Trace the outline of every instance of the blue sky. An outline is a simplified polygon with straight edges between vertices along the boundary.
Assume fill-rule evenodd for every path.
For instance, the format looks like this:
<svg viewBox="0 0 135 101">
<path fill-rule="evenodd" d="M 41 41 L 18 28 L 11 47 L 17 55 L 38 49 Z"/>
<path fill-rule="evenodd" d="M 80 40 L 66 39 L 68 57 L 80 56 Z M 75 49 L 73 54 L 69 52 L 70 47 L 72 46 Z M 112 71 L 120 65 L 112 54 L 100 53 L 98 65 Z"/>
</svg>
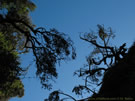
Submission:
<svg viewBox="0 0 135 101">
<path fill-rule="evenodd" d="M 79 35 L 80 32 L 89 32 L 91 28 L 91 30 L 97 31 L 97 29 L 96 25 L 99 24 L 104 24 L 105 27 L 112 27 L 112 28 L 115 33 L 116 37 L 112 42 L 114 44 L 118 46 L 125 42 L 127 43 L 127 47 L 131 46 L 135 39 L 135 0 L 33 0 L 37 6 L 37 8 L 35 11 L 31 13 L 31 17 L 34 24 L 38 27 L 42 26 L 48 29 L 52 28 L 56 28 L 59 31 L 69 35 L 74 42 L 74 46 L 76 47 L 77 55 L 77 56 L 76 60 L 72 61 L 62 62 L 60 66 L 57 66 L 57 67 L 59 74 L 58 78 L 55 83 L 53 87 L 53 90 L 61 89 L 63 91 L 74 96 L 74 94 L 71 94 L 72 90 L 72 88 L 76 85 L 84 83 L 79 79 L 77 77 L 73 77 L 73 72 L 81 67 L 85 62 L 86 64 L 85 58 L 92 50 L 92 46 L 86 42 L 80 40 Z M 40 81 L 39 79 L 33 79 L 35 78 L 31 79 L 23 79 L 24 84 L 25 88 L 25 93 L 24 97 L 20 98 L 14 98 L 9 101 L 43 101 L 48 95 L 49 93 L 50 92 L 41 88 Z M 32 54 L 28 54 L 26 55 L 22 55 L 21 58 L 22 66 L 26 66 L 30 63 L 32 63 L 33 59 Z M 29 76 L 33 76 L 35 72 L 35 67 L 34 63 L 33 63 L 30 68 L 28 75 Z"/>
</svg>

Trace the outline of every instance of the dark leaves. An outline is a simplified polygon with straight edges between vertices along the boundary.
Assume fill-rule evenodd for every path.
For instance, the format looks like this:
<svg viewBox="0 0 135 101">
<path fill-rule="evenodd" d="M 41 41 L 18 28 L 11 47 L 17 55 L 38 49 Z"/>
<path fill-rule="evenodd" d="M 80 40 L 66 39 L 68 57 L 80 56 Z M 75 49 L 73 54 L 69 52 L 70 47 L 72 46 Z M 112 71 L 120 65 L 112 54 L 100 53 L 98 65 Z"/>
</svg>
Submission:
<svg viewBox="0 0 135 101">
<path fill-rule="evenodd" d="M 90 93 L 90 89 L 85 86 L 81 85 L 77 86 L 75 86 L 72 91 L 73 92 L 77 95 L 81 95 L 82 96 L 85 90 L 87 93 Z"/>
<path fill-rule="evenodd" d="M 66 60 L 71 53 L 70 53 L 72 50 L 72 58 L 75 59 L 76 55 L 75 50 L 73 46 L 73 42 L 69 39 L 71 38 L 66 38 L 66 35 L 63 33 L 61 33 L 54 29 L 52 29 L 49 31 L 47 31 L 43 28 L 39 28 L 35 30 L 35 36 L 32 36 L 32 39 L 28 41 L 30 41 L 32 46 L 31 49 L 32 49 L 36 60 L 37 70 L 36 74 L 40 77 L 42 85 L 46 88 L 48 88 L 47 85 L 49 86 L 51 84 L 47 84 L 49 81 L 49 79 L 57 78 L 57 73 L 55 65 L 61 60 Z M 30 37 L 29 35 L 28 37 Z M 51 89 L 50 87 L 49 89 Z"/>
<path fill-rule="evenodd" d="M 48 32 L 45 28 L 41 27 L 34 29 L 34 25 L 31 22 L 28 15 L 29 13 L 29 11 L 34 10 L 35 6 L 30 0 L 20 1 L 13 1 L 3 0 L 0 2 L 2 5 L 2 6 L 0 10 L 4 9 L 8 10 L 7 11 L 6 15 L 0 14 L 1 18 L 0 19 L 0 32 L 3 32 L 5 35 L 10 36 L 8 35 L 14 36 L 13 38 L 9 37 L 10 40 L 13 40 L 13 42 L 11 42 L 16 44 L 14 45 L 13 43 L 14 49 L 15 49 L 19 52 L 23 52 L 24 53 L 28 51 L 26 50 L 32 50 L 34 56 L 37 69 L 36 74 L 40 79 L 42 84 L 45 88 L 50 89 L 51 87 L 51 83 L 50 85 L 49 81 L 55 79 L 53 78 L 57 78 L 56 64 L 60 62 L 62 60 L 67 60 L 71 57 L 73 59 L 75 59 L 76 56 L 75 49 L 73 46 L 73 43 L 69 37 L 68 37 L 63 33 L 61 33 L 55 29 L 50 29 Z M 2 28 L 7 28 L 5 29 Z"/>
<path fill-rule="evenodd" d="M 48 84 L 49 79 L 57 78 L 56 65 L 56 64 L 60 62 L 60 60 L 65 60 L 69 59 L 68 55 L 69 57 L 71 54 L 72 59 L 75 59 L 76 56 L 75 49 L 73 46 L 73 43 L 69 37 L 68 37 L 63 33 L 61 33 L 54 29 L 52 29 L 49 31 L 48 31 L 44 28 L 40 27 L 36 29 L 33 29 L 33 26 L 29 25 L 29 24 L 22 20 L 11 19 L 5 18 L 4 21 L 4 23 L 8 23 L 10 24 L 17 30 L 22 34 L 24 34 L 24 35 L 26 39 L 25 43 L 23 47 L 27 49 L 32 50 L 35 58 L 37 70 L 36 74 L 41 80 L 42 85 L 48 88 L 47 85 L 49 86 L 51 84 Z M 23 29 L 20 25 L 19 27 L 18 23 L 26 27 L 26 29 Z"/>
<path fill-rule="evenodd" d="M 59 92 L 57 91 L 53 91 L 49 96 L 49 98 L 44 100 L 45 101 L 60 101 L 59 96 Z"/>
</svg>

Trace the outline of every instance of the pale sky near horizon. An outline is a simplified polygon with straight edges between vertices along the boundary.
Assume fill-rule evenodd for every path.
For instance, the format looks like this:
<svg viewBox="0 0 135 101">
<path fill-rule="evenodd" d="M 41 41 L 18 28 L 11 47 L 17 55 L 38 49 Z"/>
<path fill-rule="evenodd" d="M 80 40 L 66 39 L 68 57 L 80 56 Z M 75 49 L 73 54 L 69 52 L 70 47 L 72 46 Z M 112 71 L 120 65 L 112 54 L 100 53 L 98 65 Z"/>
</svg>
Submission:
<svg viewBox="0 0 135 101">
<path fill-rule="evenodd" d="M 74 41 L 74 45 L 76 48 L 77 56 L 76 60 L 70 61 L 62 62 L 60 66 L 57 66 L 57 67 L 59 74 L 58 78 L 55 83 L 53 87 L 52 91 L 55 90 L 60 89 L 66 93 L 70 94 L 74 96 L 74 94 L 72 94 L 72 88 L 75 86 L 83 83 L 82 80 L 77 78 L 78 77 L 73 77 L 73 72 L 83 66 L 84 63 L 86 63 L 85 58 L 92 50 L 90 49 L 92 49 L 91 45 L 84 41 L 80 40 L 79 35 L 80 32 L 89 32 L 90 30 L 97 31 L 97 24 L 103 24 L 106 28 L 111 27 L 115 33 L 116 37 L 112 42 L 114 44 L 118 46 L 124 43 L 127 43 L 127 47 L 131 46 L 132 44 L 135 40 L 135 0 L 33 0 L 37 6 L 36 10 L 31 13 L 32 20 L 34 24 L 38 27 L 42 26 L 48 29 L 52 28 L 56 28 L 58 31 L 63 32 L 68 35 L 69 35 L 72 40 Z M 40 80 L 36 79 L 32 78 L 34 79 L 23 79 L 24 86 L 25 90 L 25 94 L 24 97 L 20 98 L 13 98 L 9 101 L 43 101 L 48 95 L 49 93 L 50 92 L 41 88 Z M 27 54 L 29 55 L 25 55 L 21 56 L 22 66 L 26 66 L 30 63 L 32 63 L 33 58 L 31 54 Z M 30 73 L 27 74 L 32 77 L 36 69 L 34 63 L 32 64 L 30 68 Z M 75 98 L 79 99 L 77 96 Z"/>
</svg>

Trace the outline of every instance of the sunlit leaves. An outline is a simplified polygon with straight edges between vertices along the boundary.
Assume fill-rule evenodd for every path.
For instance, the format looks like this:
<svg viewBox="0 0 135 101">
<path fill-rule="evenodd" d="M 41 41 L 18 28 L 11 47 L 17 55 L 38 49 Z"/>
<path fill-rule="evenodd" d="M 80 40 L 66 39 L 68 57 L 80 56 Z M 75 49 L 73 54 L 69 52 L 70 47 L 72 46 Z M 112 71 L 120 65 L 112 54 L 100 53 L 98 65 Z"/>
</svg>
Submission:
<svg viewBox="0 0 135 101">
<path fill-rule="evenodd" d="M 20 79 L 19 78 L 19 77 L 22 73 L 23 71 L 19 65 L 20 65 L 19 61 L 18 60 L 18 55 L 16 51 L 12 50 L 13 47 L 12 46 L 10 42 L 11 41 L 6 40 L 4 35 L 1 32 L 0 35 L 0 78 L 1 76 L 0 83 L 0 98 L 7 98 L 17 96 L 22 97 L 24 92 L 23 85 Z"/>
<path fill-rule="evenodd" d="M 1 9 L 0 10 L 7 9 L 10 13 L 11 10 L 15 9 L 18 14 L 22 14 L 27 13 L 34 10 L 36 7 L 34 3 L 33 3 L 29 0 L 9 0 L 11 1 L 7 0 L 2 0 L 0 1 Z"/>
<path fill-rule="evenodd" d="M 99 36 L 102 40 L 106 40 L 104 39 L 107 38 L 108 35 L 107 34 L 105 31 L 104 27 L 100 25 L 98 25 L 99 30 L 98 31 Z"/>
<path fill-rule="evenodd" d="M 16 80 L 18 79 L 14 80 L 13 82 L 9 82 L 7 81 L 3 86 L 3 88 L 0 88 L 0 98 L 6 98 L 18 96 L 18 97 L 22 97 L 24 94 L 24 87 L 21 81 L 22 80 Z"/>
<path fill-rule="evenodd" d="M 98 25 L 100 24 L 97 25 L 98 29 L 98 34 L 99 38 L 103 41 L 108 40 L 108 38 L 111 38 L 109 37 L 113 38 L 116 36 L 114 35 L 111 28 L 110 27 L 107 29 L 105 29 L 103 25 Z"/>
<path fill-rule="evenodd" d="M 14 20 L 21 20 L 23 21 L 32 27 L 34 27 L 34 26 L 31 21 L 29 14 L 30 11 L 34 10 L 35 6 L 36 7 L 34 3 L 33 3 L 29 0 L 1 0 L 0 3 L 1 8 L 0 11 L 1 11 L 0 16 L 4 17 L 2 18 L 7 18 L 9 21 Z M 0 32 L 1 32 L 6 36 L 6 40 L 9 40 L 14 49 L 16 49 L 20 52 L 18 53 L 25 53 L 29 51 L 26 49 L 24 49 L 24 45 L 26 41 L 26 36 L 11 25 L 12 24 L 6 23 L 0 23 Z M 26 31 L 30 32 L 30 30 L 24 25 L 18 22 L 17 25 L 17 26 L 21 27 L 24 31 Z M 2 20 L 1 18 L 0 20 Z"/>
<path fill-rule="evenodd" d="M 10 41 L 6 40 L 5 36 L 3 36 L 5 35 L 0 32 L 0 44 L 2 48 L 8 50 L 8 51 L 12 50 L 12 45 L 11 47 Z"/>
</svg>

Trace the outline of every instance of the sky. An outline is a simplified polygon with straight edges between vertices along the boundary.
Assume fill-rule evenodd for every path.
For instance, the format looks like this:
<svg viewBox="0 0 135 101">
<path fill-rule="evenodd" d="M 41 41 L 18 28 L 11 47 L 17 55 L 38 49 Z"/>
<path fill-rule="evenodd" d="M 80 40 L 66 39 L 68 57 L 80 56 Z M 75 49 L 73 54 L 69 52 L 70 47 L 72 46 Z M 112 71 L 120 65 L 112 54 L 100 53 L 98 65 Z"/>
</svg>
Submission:
<svg viewBox="0 0 135 101">
<path fill-rule="evenodd" d="M 73 77 L 73 72 L 83 66 L 86 62 L 85 58 L 92 50 L 92 46 L 88 43 L 84 41 L 79 38 L 80 33 L 89 32 L 92 30 L 96 32 L 97 30 L 97 24 L 100 24 L 105 26 L 105 28 L 111 27 L 113 31 L 114 31 L 116 36 L 114 40 L 112 40 L 112 44 L 119 46 L 123 44 L 123 43 L 127 43 L 127 47 L 130 47 L 135 40 L 135 0 L 33 0 L 33 1 L 37 6 L 36 10 L 34 11 L 30 14 L 32 21 L 36 26 L 37 27 L 44 27 L 49 30 L 51 28 L 56 28 L 59 32 L 63 32 L 69 36 L 73 41 L 76 48 L 77 56 L 76 60 L 70 61 L 62 61 L 61 66 L 57 65 L 58 73 L 59 73 L 58 78 L 54 84 L 53 82 L 53 87 L 52 91 L 60 89 L 66 93 L 76 97 L 78 99 L 80 98 L 71 93 L 73 92 L 72 91 L 73 87 L 79 84 L 83 84 L 84 82 L 76 77 L 77 76 Z M 24 97 L 20 98 L 13 98 L 9 101 L 43 101 L 48 95 L 51 91 L 46 90 L 41 87 L 40 80 L 35 78 L 27 78 L 22 80 L 24 84 L 25 92 L 25 93 Z M 33 62 L 33 55 L 30 53 L 25 55 L 21 55 L 21 57 L 20 61 L 22 62 L 22 66 L 25 67 L 31 64 L 31 66 L 29 72 L 28 71 L 27 77 L 35 75 L 34 75 L 36 68 L 35 70 L 35 65 Z"/>
</svg>

